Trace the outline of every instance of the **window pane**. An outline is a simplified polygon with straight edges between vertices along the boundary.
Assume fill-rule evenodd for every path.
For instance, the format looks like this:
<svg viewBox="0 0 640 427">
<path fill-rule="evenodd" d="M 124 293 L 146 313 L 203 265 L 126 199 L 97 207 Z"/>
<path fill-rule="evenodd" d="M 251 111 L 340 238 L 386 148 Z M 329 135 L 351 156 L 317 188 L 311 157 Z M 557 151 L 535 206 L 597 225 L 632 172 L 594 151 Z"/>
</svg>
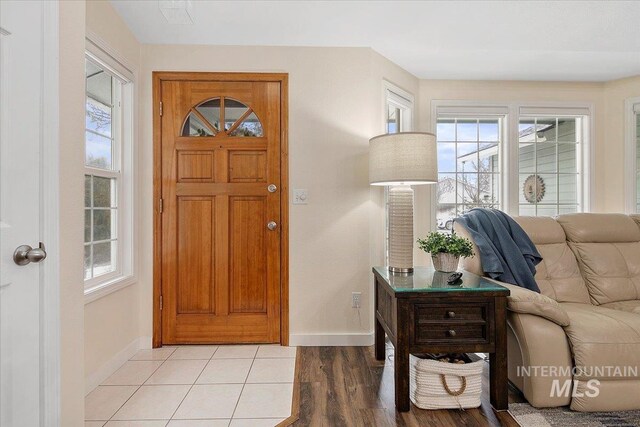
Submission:
<svg viewBox="0 0 640 427">
<path fill-rule="evenodd" d="M 225 98 L 225 130 L 230 129 L 233 124 L 249 109 L 245 104 L 230 98 Z M 252 114 L 254 117 L 256 115 Z"/>
<path fill-rule="evenodd" d="M 554 216 L 558 214 L 558 210 L 557 206 L 544 206 L 538 205 L 537 208 L 537 216 Z"/>
<path fill-rule="evenodd" d="M 87 131 L 85 132 L 86 138 L 86 165 L 92 167 L 104 169 L 112 169 L 112 140 L 108 138 Z"/>
<path fill-rule="evenodd" d="M 562 118 L 558 120 L 558 141 L 565 142 L 577 142 L 576 125 L 576 118 Z"/>
<path fill-rule="evenodd" d="M 525 119 L 520 121 L 519 126 L 519 142 L 522 143 L 535 142 L 536 128 L 534 119 Z"/>
<path fill-rule="evenodd" d="M 563 144 L 558 144 L 558 172 L 563 173 L 577 173 L 577 167 L 576 144 L 570 143 Z"/>
<path fill-rule="evenodd" d="M 89 175 L 85 175 L 85 207 L 91 207 L 91 176 Z"/>
<path fill-rule="evenodd" d="M 85 126 L 87 130 L 91 130 L 107 137 L 111 137 L 112 133 L 112 108 L 91 98 L 87 97 L 86 104 L 86 115 Z"/>
<path fill-rule="evenodd" d="M 499 141 L 499 124 L 497 120 L 480 120 L 479 125 L 479 137 L 480 141 Z"/>
<path fill-rule="evenodd" d="M 478 143 L 458 143 L 457 146 L 457 171 L 462 173 L 469 172 L 474 172 L 478 170 Z"/>
<path fill-rule="evenodd" d="M 91 242 L 91 223 L 92 225 L 91 216 L 91 210 L 89 209 L 85 209 L 84 236 L 84 242 L 87 243 Z"/>
<path fill-rule="evenodd" d="M 455 141 L 455 124 L 453 120 L 443 119 L 445 120 L 440 119 L 442 120 L 438 120 L 437 127 L 437 137 L 438 141 Z"/>
<path fill-rule="evenodd" d="M 115 271 L 116 267 L 116 246 L 115 242 L 104 242 L 93 245 L 93 277 L 97 277 L 97 276 Z"/>
<path fill-rule="evenodd" d="M 92 276 L 91 255 L 91 245 L 90 244 L 84 246 L 84 279 L 90 279 Z"/>
<path fill-rule="evenodd" d="M 539 143 L 535 144 L 536 148 L 536 154 L 537 172 L 540 173 L 556 172 L 557 163 L 556 150 L 556 143 Z"/>
<path fill-rule="evenodd" d="M 96 65 L 86 60 L 86 91 L 93 97 L 108 105 L 112 105 L 112 77 L 107 73 Z"/>
<path fill-rule="evenodd" d="M 397 133 L 401 131 L 400 126 L 400 119 L 401 113 L 400 109 L 393 105 L 388 105 L 387 116 L 388 114 L 387 121 L 387 133 Z"/>
<path fill-rule="evenodd" d="M 196 110 L 203 115 L 206 120 L 213 126 L 216 131 L 220 131 L 220 106 L 221 102 L 219 98 L 217 98 L 205 102 L 196 107 Z M 183 134 L 183 136 L 189 136 Z"/>
<path fill-rule="evenodd" d="M 573 204 L 577 204 L 577 174 L 562 174 L 558 176 L 559 183 L 558 202 L 564 204 L 568 203 Z"/>
<path fill-rule="evenodd" d="M 116 209 L 93 209 L 93 241 L 98 241 L 112 239 L 116 237 Z"/>
<path fill-rule="evenodd" d="M 478 125 L 476 120 L 458 120 L 457 125 L 457 141 L 478 141 Z"/>
<path fill-rule="evenodd" d="M 438 142 L 437 145 L 438 167 L 438 172 L 455 172 L 455 168 L 456 162 L 455 158 L 456 154 L 456 143 L 442 143 Z"/>
<path fill-rule="evenodd" d="M 207 125 L 194 113 L 190 113 L 185 122 L 182 131 L 181 136 L 194 136 L 198 137 L 209 136 L 213 136 L 213 133 Z"/>
<path fill-rule="evenodd" d="M 536 127 L 536 142 L 557 142 L 557 136 L 556 119 L 548 119 L 538 119 Z"/>
<path fill-rule="evenodd" d="M 234 131 L 230 133 L 230 136 L 249 137 L 263 137 L 263 130 L 262 125 L 253 111 Z"/>
<path fill-rule="evenodd" d="M 491 173 L 478 173 L 478 183 L 479 193 L 478 206 L 483 207 L 499 208 L 499 187 L 500 185 L 499 174 Z"/>
<path fill-rule="evenodd" d="M 578 206 L 576 205 L 560 205 L 558 208 L 558 213 L 559 215 L 571 213 L 577 213 L 578 211 Z"/>
<path fill-rule="evenodd" d="M 93 207 L 116 207 L 116 180 L 114 179 L 95 176 L 93 178 Z"/>
</svg>

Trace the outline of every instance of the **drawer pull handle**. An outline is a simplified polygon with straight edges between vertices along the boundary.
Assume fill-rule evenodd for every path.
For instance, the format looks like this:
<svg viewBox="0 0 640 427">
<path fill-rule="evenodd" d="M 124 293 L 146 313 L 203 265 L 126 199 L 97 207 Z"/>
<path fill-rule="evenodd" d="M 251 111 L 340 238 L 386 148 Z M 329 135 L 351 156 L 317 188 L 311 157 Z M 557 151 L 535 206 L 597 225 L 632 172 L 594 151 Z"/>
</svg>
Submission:
<svg viewBox="0 0 640 427">
<path fill-rule="evenodd" d="M 456 314 L 454 311 L 448 311 L 447 315 L 448 315 L 449 318 L 455 318 Z"/>
<path fill-rule="evenodd" d="M 454 330 L 450 330 L 449 329 L 448 334 L 451 337 L 455 337 L 456 335 L 456 331 Z"/>
</svg>

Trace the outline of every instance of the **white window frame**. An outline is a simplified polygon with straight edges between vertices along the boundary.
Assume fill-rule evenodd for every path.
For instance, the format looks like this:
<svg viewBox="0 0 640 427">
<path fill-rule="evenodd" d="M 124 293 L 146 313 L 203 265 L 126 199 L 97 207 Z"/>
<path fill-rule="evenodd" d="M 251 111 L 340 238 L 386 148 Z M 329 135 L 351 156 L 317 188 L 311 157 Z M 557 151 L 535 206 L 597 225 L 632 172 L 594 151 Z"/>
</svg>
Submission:
<svg viewBox="0 0 640 427">
<path fill-rule="evenodd" d="M 91 34 L 87 37 L 86 48 L 86 59 L 96 64 L 120 81 L 120 99 L 114 99 L 114 105 L 121 110 L 119 114 L 114 114 L 114 137 L 120 144 L 114 144 L 113 155 L 114 171 L 92 168 L 85 165 L 85 174 L 117 178 L 117 246 L 116 271 L 85 280 L 84 284 L 85 304 L 93 301 L 132 284 L 137 281 L 137 259 L 135 226 L 136 212 L 136 183 L 134 169 L 136 162 L 135 136 L 136 132 L 135 112 L 136 108 L 136 71 L 128 65 L 99 38 Z"/>
<path fill-rule="evenodd" d="M 393 106 L 399 109 L 401 113 L 400 118 L 400 127 L 399 132 L 409 132 L 414 130 L 414 118 L 415 96 L 387 80 L 383 80 L 383 103 L 382 110 L 383 112 L 382 133 L 386 135 L 388 128 L 388 114 L 389 106 Z M 384 239 L 383 254 L 385 265 L 388 265 L 388 241 L 389 217 L 388 186 L 384 186 L 384 218 Z"/>
<path fill-rule="evenodd" d="M 624 173 L 625 211 L 629 214 L 637 213 L 637 206 L 640 201 L 637 198 L 637 169 L 639 165 L 637 163 L 637 139 L 640 135 L 637 135 L 637 129 L 636 116 L 640 111 L 640 97 L 625 99 L 625 152 Z"/>
<path fill-rule="evenodd" d="M 501 156 L 502 178 L 501 194 L 503 210 L 510 215 L 517 216 L 519 212 L 519 189 L 518 166 L 519 122 L 521 117 L 530 115 L 554 117 L 581 116 L 583 120 L 584 140 L 582 144 L 582 152 L 577 167 L 580 174 L 579 186 L 582 190 L 578 196 L 578 204 L 581 208 L 580 212 L 591 212 L 591 193 L 594 187 L 592 174 L 594 157 L 592 140 L 595 134 L 594 121 L 594 107 L 592 103 L 574 102 L 532 102 L 528 101 L 498 102 L 446 100 L 432 100 L 431 105 L 431 121 L 432 129 L 436 130 L 438 118 L 457 116 L 477 117 L 490 115 L 497 116 L 504 116 L 503 129 L 503 139 Z M 433 185 L 431 201 L 431 226 L 433 231 L 437 229 L 436 219 L 437 209 L 437 188 Z"/>
</svg>

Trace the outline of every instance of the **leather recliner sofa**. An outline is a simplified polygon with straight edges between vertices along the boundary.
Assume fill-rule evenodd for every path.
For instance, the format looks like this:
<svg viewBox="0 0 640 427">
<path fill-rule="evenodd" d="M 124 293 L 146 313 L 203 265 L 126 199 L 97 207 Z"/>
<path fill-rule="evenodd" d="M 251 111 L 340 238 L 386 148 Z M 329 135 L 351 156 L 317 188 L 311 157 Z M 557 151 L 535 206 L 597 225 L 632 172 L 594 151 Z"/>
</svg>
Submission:
<svg viewBox="0 0 640 427">
<path fill-rule="evenodd" d="M 547 217 L 514 217 L 531 239 L 544 259 L 537 267 L 535 278 L 541 293 L 505 284 L 512 291 L 508 301 L 508 378 L 534 407 L 553 407 L 569 405 L 575 411 L 612 411 L 640 409 L 640 281 L 640 216 L 617 214 L 594 214 L 581 213 Z M 476 255 L 463 261 L 464 270 L 483 275 L 477 248 Z M 464 226 L 456 225 L 454 229 L 460 235 L 471 238 Z"/>
</svg>

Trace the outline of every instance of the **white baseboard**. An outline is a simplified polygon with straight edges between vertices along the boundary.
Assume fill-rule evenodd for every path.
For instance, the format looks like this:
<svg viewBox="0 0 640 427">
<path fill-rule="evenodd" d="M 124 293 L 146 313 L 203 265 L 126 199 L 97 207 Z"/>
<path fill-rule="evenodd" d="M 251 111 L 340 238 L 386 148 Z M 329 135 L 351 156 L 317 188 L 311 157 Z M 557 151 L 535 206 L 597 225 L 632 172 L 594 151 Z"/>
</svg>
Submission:
<svg viewBox="0 0 640 427">
<path fill-rule="evenodd" d="M 356 333 L 354 334 L 290 334 L 289 346 L 370 346 L 374 344 L 374 333 Z"/>
<path fill-rule="evenodd" d="M 100 384 L 104 381 L 123 365 L 127 361 L 140 349 L 144 349 L 151 348 L 151 337 L 139 337 L 133 341 L 108 361 L 102 365 L 99 369 L 85 378 L 85 396 L 95 389 Z"/>
</svg>

